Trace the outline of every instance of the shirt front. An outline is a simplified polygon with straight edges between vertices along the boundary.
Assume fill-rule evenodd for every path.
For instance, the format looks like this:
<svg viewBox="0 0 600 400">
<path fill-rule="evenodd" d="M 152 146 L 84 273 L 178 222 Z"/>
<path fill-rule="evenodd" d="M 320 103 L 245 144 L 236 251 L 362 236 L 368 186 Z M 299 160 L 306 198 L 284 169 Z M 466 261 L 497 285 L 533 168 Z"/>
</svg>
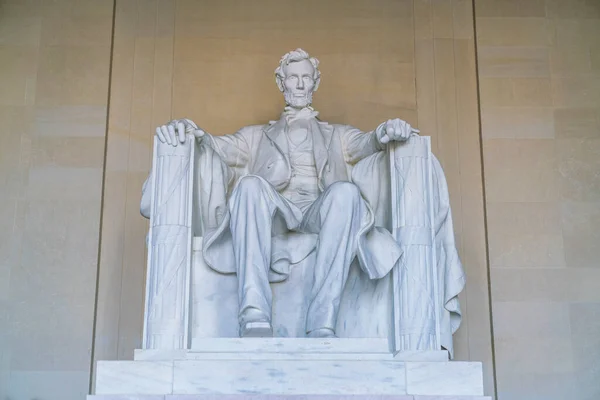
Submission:
<svg viewBox="0 0 600 400">
<path fill-rule="evenodd" d="M 289 118 L 285 131 L 288 142 L 289 150 L 289 157 L 291 169 L 291 177 L 289 185 L 280 193 L 297 206 L 304 212 L 318 197 L 320 193 L 318 185 L 318 176 L 314 157 L 312 133 L 310 129 L 309 119 L 315 117 L 309 113 L 307 118 Z"/>
</svg>

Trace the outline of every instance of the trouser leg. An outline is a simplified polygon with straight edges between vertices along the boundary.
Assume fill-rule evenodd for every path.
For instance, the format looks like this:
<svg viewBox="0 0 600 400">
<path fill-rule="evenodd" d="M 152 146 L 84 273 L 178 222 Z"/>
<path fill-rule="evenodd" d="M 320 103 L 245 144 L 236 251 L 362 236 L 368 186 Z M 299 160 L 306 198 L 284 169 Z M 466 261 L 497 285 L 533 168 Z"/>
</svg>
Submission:
<svg viewBox="0 0 600 400">
<path fill-rule="evenodd" d="M 270 321 L 272 300 L 272 294 L 268 279 L 268 272 L 270 267 L 271 247 L 271 233 L 272 217 L 276 206 L 269 198 L 269 188 L 267 183 L 257 177 L 247 176 L 242 178 L 233 192 L 229 201 L 230 215 L 230 228 L 232 236 L 238 282 L 239 312 L 240 318 L 247 309 L 256 309 Z"/>
<path fill-rule="evenodd" d="M 268 280 L 271 261 L 271 252 L 273 217 L 277 209 L 284 210 L 284 214 L 288 216 L 285 222 L 289 227 L 296 226 L 301 217 L 301 210 L 293 210 L 288 202 L 264 179 L 256 176 L 248 175 L 240 179 L 229 200 L 230 224 L 238 283 L 239 311 L 240 325 L 248 321 L 243 319 L 261 319 L 271 321 L 272 293 Z"/>
<path fill-rule="evenodd" d="M 317 244 L 313 286 L 307 317 L 306 329 L 307 333 L 324 328 L 334 331 L 337 319 L 342 293 L 348 277 L 350 266 L 356 254 L 358 235 L 363 220 L 368 212 L 365 202 L 362 198 L 359 190 L 354 184 L 347 182 L 336 182 L 323 193 L 307 211 L 302 227 L 308 231 L 318 229 L 319 239 Z"/>
</svg>

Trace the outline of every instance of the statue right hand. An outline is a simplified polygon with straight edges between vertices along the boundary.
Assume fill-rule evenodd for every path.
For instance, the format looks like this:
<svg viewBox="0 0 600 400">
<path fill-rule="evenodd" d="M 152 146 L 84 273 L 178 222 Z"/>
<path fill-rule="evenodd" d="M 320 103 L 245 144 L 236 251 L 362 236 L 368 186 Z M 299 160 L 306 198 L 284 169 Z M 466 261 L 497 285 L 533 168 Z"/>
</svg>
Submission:
<svg viewBox="0 0 600 400">
<path fill-rule="evenodd" d="M 182 119 L 180 120 L 174 120 L 165 125 L 156 128 L 156 135 L 162 143 L 166 143 L 173 146 L 176 146 L 180 143 L 184 143 L 186 139 L 186 134 L 191 133 L 197 138 L 201 138 L 206 134 L 203 130 L 198 128 L 194 122 L 188 119 Z"/>
</svg>

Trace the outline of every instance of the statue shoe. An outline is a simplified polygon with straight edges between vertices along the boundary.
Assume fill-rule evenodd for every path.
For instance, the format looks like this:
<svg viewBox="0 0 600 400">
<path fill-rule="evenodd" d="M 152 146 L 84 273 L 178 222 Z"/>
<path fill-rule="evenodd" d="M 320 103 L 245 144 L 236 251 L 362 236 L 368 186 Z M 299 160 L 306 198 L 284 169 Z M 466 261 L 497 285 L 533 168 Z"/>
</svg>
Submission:
<svg viewBox="0 0 600 400">
<path fill-rule="evenodd" d="M 269 319 L 264 313 L 257 309 L 253 308 L 248 308 L 240 315 L 240 337 L 273 337 L 273 329 Z"/>
<path fill-rule="evenodd" d="M 337 338 L 337 337 L 334 330 L 329 328 L 320 328 L 312 331 L 308 333 L 308 337 L 311 338 Z"/>
<path fill-rule="evenodd" d="M 251 337 L 257 338 L 264 337 L 273 337 L 273 329 L 271 323 L 267 321 L 249 321 L 242 324 L 240 328 L 240 337 L 246 338 Z"/>
</svg>

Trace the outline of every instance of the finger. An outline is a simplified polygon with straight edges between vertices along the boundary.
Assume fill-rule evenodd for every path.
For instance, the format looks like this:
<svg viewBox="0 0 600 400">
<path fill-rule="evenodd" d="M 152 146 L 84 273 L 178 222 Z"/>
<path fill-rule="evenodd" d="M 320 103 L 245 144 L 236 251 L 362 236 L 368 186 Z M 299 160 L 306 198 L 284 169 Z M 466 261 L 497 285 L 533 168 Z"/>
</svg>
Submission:
<svg viewBox="0 0 600 400">
<path fill-rule="evenodd" d="M 204 136 L 205 134 L 204 130 L 198 129 L 193 131 L 194 135 L 196 138 L 200 138 Z"/>
<path fill-rule="evenodd" d="M 156 130 L 156 134 L 159 139 L 162 143 L 165 143 L 166 139 L 165 139 L 164 135 L 163 135 L 160 127 L 157 127 Z"/>
<path fill-rule="evenodd" d="M 177 137 L 176 139 L 175 129 L 174 126 L 170 124 L 168 127 L 168 130 L 173 147 L 178 145 Z"/>
<path fill-rule="evenodd" d="M 388 120 L 386 123 L 386 133 L 387 135 L 391 135 L 394 131 L 394 125 L 392 120 Z"/>
<path fill-rule="evenodd" d="M 379 124 L 375 131 L 376 134 L 378 138 L 382 138 L 385 133 L 385 122 L 384 122 L 380 124 Z"/>
<path fill-rule="evenodd" d="M 395 121 L 395 122 L 392 127 L 392 128 L 394 132 L 394 137 L 397 137 L 402 136 L 402 132 L 404 131 L 404 127 L 402 125 L 401 121 Z"/>
<path fill-rule="evenodd" d="M 420 130 L 413 128 L 412 131 L 412 133 L 418 133 L 416 134 L 420 133 Z"/>
<path fill-rule="evenodd" d="M 391 138 L 387 135 L 389 134 L 385 134 L 380 140 L 380 141 L 382 144 L 386 144 L 389 143 L 390 139 Z"/>
<path fill-rule="evenodd" d="M 167 143 L 171 145 L 172 145 L 171 139 L 169 134 L 168 129 L 166 125 L 163 125 L 161 128 L 161 132 L 162 132 L 166 142 Z"/>
<path fill-rule="evenodd" d="M 183 123 L 179 122 L 177 125 L 178 137 L 180 142 L 183 143 L 185 142 L 185 126 Z"/>
<path fill-rule="evenodd" d="M 188 119 L 184 119 L 187 125 L 186 127 L 186 131 L 192 132 L 194 130 L 198 129 L 198 127 L 192 120 Z"/>
</svg>

